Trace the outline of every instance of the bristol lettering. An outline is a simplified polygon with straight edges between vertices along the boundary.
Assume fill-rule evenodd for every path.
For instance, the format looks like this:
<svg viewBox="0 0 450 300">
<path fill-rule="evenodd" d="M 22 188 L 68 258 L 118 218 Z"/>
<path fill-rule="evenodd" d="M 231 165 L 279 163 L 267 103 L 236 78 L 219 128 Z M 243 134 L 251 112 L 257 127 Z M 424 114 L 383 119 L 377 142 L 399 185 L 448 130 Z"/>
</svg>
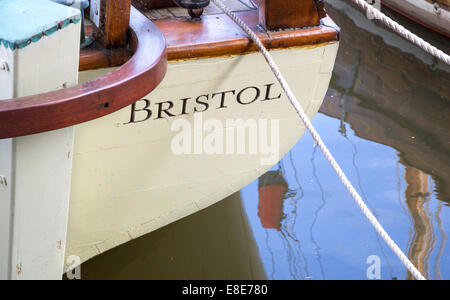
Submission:
<svg viewBox="0 0 450 300">
<path fill-rule="evenodd" d="M 211 109 L 225 109 L 235 103 L 242 105 L 249 105 L 258 101 L 269 101 L 281 99 L 281 93 L 275 91 L 275 83 L 270 83 L 261 87 L 253 86 L 249 86 L 239 90 L 230 90 L 206 94 L 202 94 L 195 97 L 187 97 L 174 101 L 159 101 L 154 103 L 147 99 L 142 99 L 137 101 L 131 105 L 131 111 L 130 120 L 123 125 L 153 120 L 164 119 L 185 115 L 188 115 L 197 112 L 205 112 Z"/>
</svg>

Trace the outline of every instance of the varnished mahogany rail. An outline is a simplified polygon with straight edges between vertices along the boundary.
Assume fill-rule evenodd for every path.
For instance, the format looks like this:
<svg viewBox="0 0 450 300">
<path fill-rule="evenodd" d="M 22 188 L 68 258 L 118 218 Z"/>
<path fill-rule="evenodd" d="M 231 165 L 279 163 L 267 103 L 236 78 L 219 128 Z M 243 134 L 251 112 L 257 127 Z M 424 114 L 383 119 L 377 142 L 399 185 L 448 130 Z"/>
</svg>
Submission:
<svg viewBox="0 0 450 300">
<path fill-rule="evenodd" d="M 168 60 L 188 59 L 192 58 L 226 56 L 231 55 L 238 55 L 258 51 L 257 47 L 239 27 L 229 18 L 224 14 L 204 15 L 201 22 L 194 22 L 186 18 L 182 18 L 155 20 L 155 25 L 161 30 L 167 41 Z M 236 13 L 258 36 L 268 49 L 276 49 L 294 47 L 317 45 L 323 43 L 335 41 L 339 39 L 339 29 L 329 17 L 323 18 L 328 25 L 321 25 L 312 27 L 275 31 L 269 31 L 261 30 L 258 24 L 258 10 L 251 10 Z"/>
<path fill-rule="evenodd" d="M 167 64 L 166 46 L 164 37 L 157 27 L 141 13 L 132 6 L 130 18 L 130 26 L 132 33 L 132 46 L 134 53 L 131 59 L 119 68 L 106 75 L 73 87 L 43 94 L 5 100 L 0 101 L 0 139 L 21 136 L 54 130 L 74 125 L 95 119 L 112 113 L 131 104 L 152 91 L 162 80 L 166 72 Z"/>
</svg>

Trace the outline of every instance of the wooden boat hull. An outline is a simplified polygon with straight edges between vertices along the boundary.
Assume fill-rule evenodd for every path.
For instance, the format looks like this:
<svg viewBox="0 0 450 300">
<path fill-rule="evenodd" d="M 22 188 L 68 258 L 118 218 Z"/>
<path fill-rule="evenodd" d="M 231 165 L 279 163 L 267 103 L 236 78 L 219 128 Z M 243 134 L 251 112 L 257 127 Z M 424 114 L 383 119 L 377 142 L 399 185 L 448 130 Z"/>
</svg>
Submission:
<svg viewBox="0 0 450 300">
<path fill-rule="evenodd" d="M 246 55 L 173 61 L 169 62 L 166 76 L 158 88 L 135 104 L 104 117 L 76 126 L 66 256 L 77 255 L 84 261 L 116 246 L 150 232 L 211 205 L 240 189 L 268 170 L 285 155 L 304 133 L 305 129 L 260 54 L 252 53 Z M 319 109 L 328 87 L 338 47 L 338 41 L 310 46 L 275 50 L 271 52 L 311 120 Z M 225 138 L 237 128 L 227 125 L 227 121 L 240 119 L 249 122 L 264 120 L 268 123 L 268 138 L 280 144 L 273 156 L 258 147 L 256 153 L 239 154 L 237 150 L 228 154 L 209 154 L 202 148 L 195 154 L 194 144 L 201 136 L 205 142 L 209 133 L 197 125 L 213 120 L 216 129 Z M 172 126 L 181 120 L 187 120 L 192 127 L 192 154 L 175 154 L 173 148 L 173 139 L 179 132 L 173 130 Z M 80 72 L 80 82 L 105 74 L 111 69 Z M 245 136 L 246 148 L 251 142 L 251 132 Z"/>
<path fill-rule="evenodd" d="M 436 7 L 430 2 L 423 0 L 382 0 L 382 4 L 392 9 L 417 23 L 441 34 L 447 37 L 450 37 L 450 12 L 448 9 L 449 2 L 445 0 L 436 2 L 441 2 L 440 7 Z"/>
</svg>

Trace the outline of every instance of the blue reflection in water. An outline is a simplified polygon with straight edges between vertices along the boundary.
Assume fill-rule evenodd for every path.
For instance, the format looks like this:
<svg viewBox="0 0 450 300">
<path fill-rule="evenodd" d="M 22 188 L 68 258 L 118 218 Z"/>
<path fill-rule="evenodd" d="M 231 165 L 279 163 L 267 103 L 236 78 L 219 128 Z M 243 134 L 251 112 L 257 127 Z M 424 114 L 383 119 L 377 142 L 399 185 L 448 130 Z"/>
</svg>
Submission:
<svg viewBox="0 0 450 300">
<path fill-rule="evenodd" d="M 295 194 L 288 198 L 284 199 L 285 203 L 294 200 L 294 208 L 282 222 L 282 226 L 292 237 L 274 230 L 262 228 L 257 213 L 258 201 L 257 182 L 252 183 L 241 191 L 244 205 L 267 272 L 274 279 L 304 278 L 321 279 L 365 279 L 367 266 L 366 260 L 369 255 L 378 255 L 382 262 L 382 279 L 405 278 L 406 273 L 404 267 L 378 237 L 361 213 L 321 154 L 317 152 L 310 135 L 305 135 L 283 161 L 285 178 L 291 188 L 296 188 L 300 182 L 303 197 L 299 197 Z M 313 122 L 352 181 L 357 183 L 359 176 L 363 188 L 367 191 L 365 198 L 370 202 L 380 221 L 405 253 L 409 252 L 411 242 L 408 237 L 411 231 L 412 217 L 404 206 L 406 185 L 404 180 L 406 169 L 403 165 L 398 165 L 398 154 L 392 148 L 361 139 L 353 136 L 359 159 L 355 161 L 352 155 L 354 147 L 348 140 L 330 129 L 339 127 L 339 121 L 318 114 Z M 435 271 L 431 278 L 450 278 L 448 265 L 449 253 L 445 246 L 446 234 L 450 228 L 450 210 L 440 202 L 430 188 L 424 209 L 427 215 L 433 215 L 436 220 L 433 229 L 436 233 L 439 246 L 430 250 L 429 257 Z M 293 273 L 293 269 L 304 271 L 300 273 Z M 295 253 L 294 248 L 301 250 Z M 354 162 L 359 168 L 355 169 Z M 431 182 L 430 177 L 425 177 Z"/>
</svg>

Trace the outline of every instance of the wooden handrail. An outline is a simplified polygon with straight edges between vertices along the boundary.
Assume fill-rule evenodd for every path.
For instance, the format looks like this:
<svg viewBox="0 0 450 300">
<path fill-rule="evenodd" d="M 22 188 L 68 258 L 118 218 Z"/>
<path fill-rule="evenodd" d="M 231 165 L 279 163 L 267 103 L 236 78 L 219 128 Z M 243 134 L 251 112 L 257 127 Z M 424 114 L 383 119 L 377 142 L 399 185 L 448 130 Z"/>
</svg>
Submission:
<svg viewBox="0 0 450 300">
<path fill-rule="evenodd" d="M 152 91 L 162 80 L 166 72 L 167 64 L 166 44 L 163 35 L 154 24 L 132 6 L 130 15 L 131 45 L 134 51 L 133 57 L 123 65 L 114 71 L 103 76 L 76 86 L 47 93 L 24 97 L 4 100 L 0 100 L 0 139 L 27 135 L 54 130 L 74 125 L 92 120 L 112 113 L 131 104 Z"/>
</svg>

